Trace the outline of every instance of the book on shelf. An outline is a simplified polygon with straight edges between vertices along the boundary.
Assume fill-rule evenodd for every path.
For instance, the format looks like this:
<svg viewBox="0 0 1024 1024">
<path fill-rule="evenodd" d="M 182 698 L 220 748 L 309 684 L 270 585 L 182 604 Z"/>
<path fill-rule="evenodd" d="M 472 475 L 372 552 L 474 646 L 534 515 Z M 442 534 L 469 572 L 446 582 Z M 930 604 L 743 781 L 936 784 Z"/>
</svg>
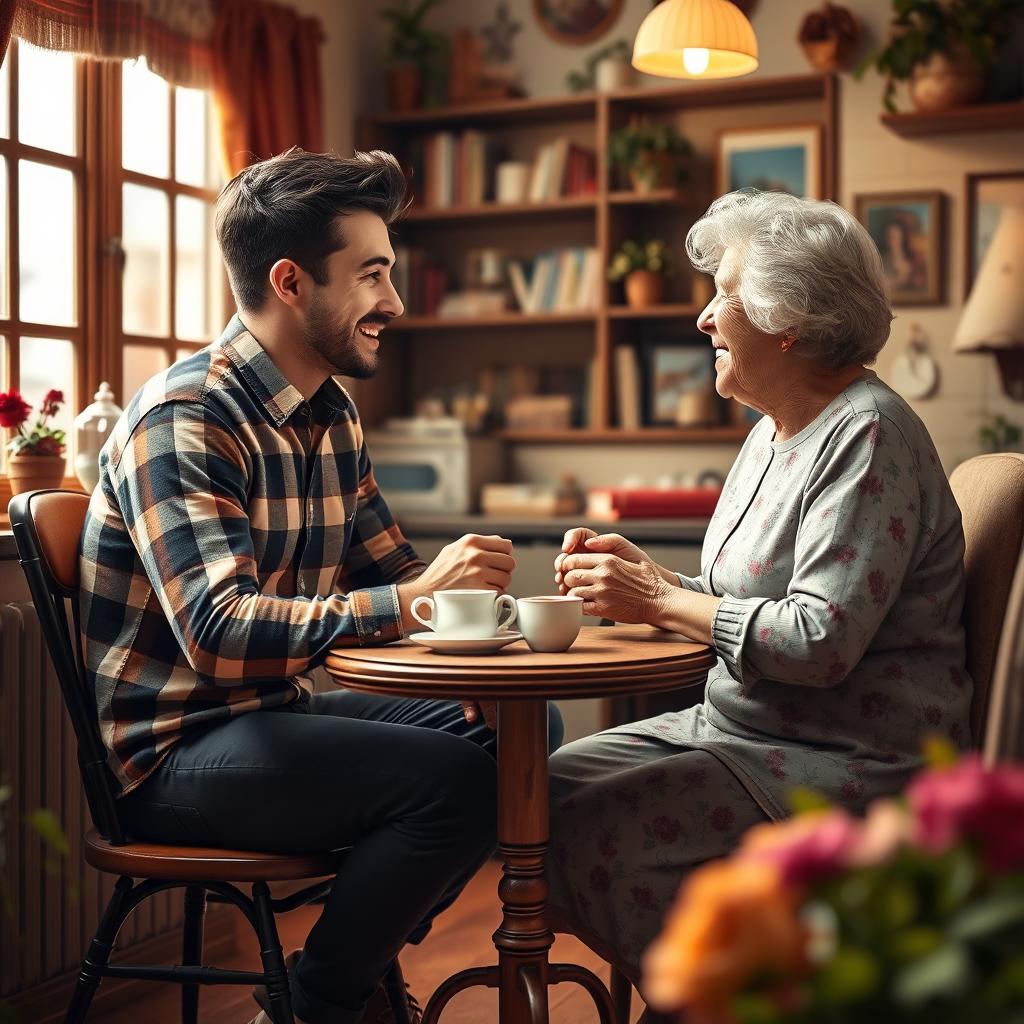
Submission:
<svg viewBox="0 0 1024 1024">
<path fill-rule="evenodd" d="M 596 193 L 596 156 L 593 152 L 562 138 L 541 146 L 536 152 L 532 166 L 528 191 L 529 201 L 536 203 L 547 202 L 561 198 L 589 195 Z"/>
<path fill-rule="evenodd" d="M 395 250 L 396 261 L 392 273 L 392 282 L 406 309 L 408 315 L 435 315 L 447 291 L 448 284 L 446 272 L 422 249 L 403 246 L 398 246 Z"/>
<path fill-rule="evenodd" d="M 616 371 L 615 388 L 616 416 L 619 427 L 626 430 L 638 430 L 641 425 L 641 384 L 639 364 L 636 349 L 631 345 L 621 344 L 615 348 L 615 367 Z"/>
<path fill-rule="evenodd" d="M 596 309 L 598 302 L 598 289 L 601 278 L 598 250 L 591 247 L 570 247 L 539 253 L 532 261 L 510 260 L 506 268 L 514 297 L 520 311 L 526 314 L 553 312 L 569 313 Z"/>
<path fill-rule="evenodd" d="M 633 518 L 673 518 L 694 517 L 707 518 L 713 514 L 721 494 L 721 487 L 691 487 L 662 489 L 650 488 L 591 488 L 587 495 L 587 516 L 595 520 L 610 521 Z"/>
</svg>

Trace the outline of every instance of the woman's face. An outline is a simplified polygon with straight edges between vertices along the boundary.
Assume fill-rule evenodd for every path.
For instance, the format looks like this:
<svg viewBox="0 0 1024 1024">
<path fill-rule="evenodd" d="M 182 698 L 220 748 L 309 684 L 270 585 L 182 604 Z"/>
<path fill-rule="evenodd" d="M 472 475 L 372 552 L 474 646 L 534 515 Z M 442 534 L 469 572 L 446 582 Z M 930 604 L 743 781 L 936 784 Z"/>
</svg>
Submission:
<svg viewBox="0 0 1024 1024">
<path fill-rule="evenodd" d="M 724 254 L 715 278 L 716 295 L 698 318 L 697 325 L 700 330 L 709 335 L 715 348 L 716 389 L 722 397 L 733 398 L 762 412 L 770 408 L 773 389 L 777 385 L 782 355 L 778 339 L 754 326 L 747 317 L 739 293 L 741 262 L 739 251 L 731 247 Z"/>
</svg>

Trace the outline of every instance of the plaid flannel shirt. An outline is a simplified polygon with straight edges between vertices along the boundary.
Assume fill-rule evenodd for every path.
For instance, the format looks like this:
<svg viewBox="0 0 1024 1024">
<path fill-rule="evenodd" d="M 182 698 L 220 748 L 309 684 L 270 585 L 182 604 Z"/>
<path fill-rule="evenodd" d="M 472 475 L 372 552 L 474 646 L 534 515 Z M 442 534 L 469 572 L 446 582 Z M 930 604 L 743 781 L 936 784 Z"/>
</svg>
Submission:
<svg viewBox="0 0 1024 1024">
<path fill-rule="evenodd" d="M 402 638 L 401 616 L 395 583 L 416 577 L 424 566 L 398 529 L 376 485 L 356 409 L 344 389 L 330 378 L 309 403 L 282 375 L 264 349 L 235 316 L 217 342 L 152 379 L 132 398 L 100 456 L 101 478 L 91 500 L 81 540 L 81 631 L 87 679 L 94 689 L 101 732 L 110 766 L 125 794 L 142 783 L 188 729 L 307 698 L 313 687 L 308 673 L 336 646 L 382 644 Z M 325 428 L 317 450 L 310 452 L 315 423 Z"/>
</svg>

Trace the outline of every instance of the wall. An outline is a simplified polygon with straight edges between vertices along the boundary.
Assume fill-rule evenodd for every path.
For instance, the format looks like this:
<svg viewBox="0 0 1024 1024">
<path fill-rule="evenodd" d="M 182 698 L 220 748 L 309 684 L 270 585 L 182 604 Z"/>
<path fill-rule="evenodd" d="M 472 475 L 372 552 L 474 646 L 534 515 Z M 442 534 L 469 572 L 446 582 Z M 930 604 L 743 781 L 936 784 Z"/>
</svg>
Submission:
<svg viewBox="0 0 1024 1024">
<path fill-rule="evenodd" d="M 999 412 L 1024 423 L 1024 406 L 1003 398 L 992 358 L 987 356 L 955 355 L 949 350 L 962 302 L 962 254 L 966 172 L 1024 169 L 1024 139 L 1021 132 L 960 134 L 915 140 L 902 139 L 880 125 L 882 80 L 872 72 L 859 82 L 844 73 L 840 82 L 839 200 L 851 208 L 855 193 L 939 189 L 947 195 L 946 306 L 898 309 L 891 337 L 875 368 L 884 377 L 907 341 L 912 323 L 919 323 L 927 334 L 942 374 L 939 389 L 932 398 L 912 404 L 930 429 L 947 471 L 980 450 L 973 436 L 981 410 Z M 518 447 L 512 456 L 516 472 L 524 480 L 556 479 L 562 469 L 572 466 L 584 484 L 615 482 L 632 473 L 652 481 L 662 474 L 711 468 L 728 469 L 736 449 L 724 446 L 627 446 L 609 447 Z M 623 36 L 631 43 L 637 27 L 651 6 L 649 0 L 626 0 L 619 21 L 601 41 L 581 48 L 562 45 L 547 38 L 532 15 L 533 0 L 506 0 L 512 18 L 523 25 L 515 40 L 515 52 L 524 70 L 524 83 L 531 96 L 563 93 L 565 75 L 595 49 Z M 798 74 L 811 70 L 795 40 L 802 14 L 819 4 L 814 0 L 761 0 L 752 17 L 762 54 L 758 76 Z M 380 67 L 386 44 L 381 19 L 362 11 L 351 22 L 355 43 L 358 110 L 378 111 L 384 101 Z M 449 32 L 466 24 L 476 26 L 492 21 L 498 0 L 469 3 L 447 0 L 433 16 L 432 24 Z M 846 0 L 846 5 L 862 20 L 868 42 L 884 38 L 891 8 L 889 0 Z"/>
</svg>

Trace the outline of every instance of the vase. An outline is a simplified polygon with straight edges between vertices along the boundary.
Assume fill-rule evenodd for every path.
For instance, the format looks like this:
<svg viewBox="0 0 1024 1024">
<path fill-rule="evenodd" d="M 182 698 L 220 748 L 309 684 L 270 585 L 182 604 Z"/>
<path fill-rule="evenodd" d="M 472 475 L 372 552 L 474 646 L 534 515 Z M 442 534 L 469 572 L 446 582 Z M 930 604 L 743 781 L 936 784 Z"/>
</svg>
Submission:
<svg viewBox="0 0 1024 1024">
<path fill-rule="evenodd" d="M 628 306 L 634 309 L 640 309 L 658 305 L 662 300 L 664 293 L 665 280 L 663 275 L 653 271 L 640 269 L 630 272 L 625 279 L 625 293 Z"/>
<path fill-rule="evenodd" d="M 935 53 L 915 66 L 911 76 L 909 88 L 911 98 L 917 110 L 923 112 L 936 112 L 977 102 L 983 94 L 985 83 L 985 68 L 961 45 L 952 48 L 949 53 Z"/>
<path fill-rule="evenodd" d="M 396 112 L 408 112 L 419 108 L 421 99 L 421 76 L 418 68 L 412 64 L 396 65 L 387 70 L 387 91 L 389 108 Z"/>
<path fill-rule="evenodd" d="M 12 495 L 43 489 L 59 488 L 63 481 L 66 468 L 66 461 L 63 455 L 33 455 L 16 454 L 7 456 L 7 473 Z"/>
</svg>

